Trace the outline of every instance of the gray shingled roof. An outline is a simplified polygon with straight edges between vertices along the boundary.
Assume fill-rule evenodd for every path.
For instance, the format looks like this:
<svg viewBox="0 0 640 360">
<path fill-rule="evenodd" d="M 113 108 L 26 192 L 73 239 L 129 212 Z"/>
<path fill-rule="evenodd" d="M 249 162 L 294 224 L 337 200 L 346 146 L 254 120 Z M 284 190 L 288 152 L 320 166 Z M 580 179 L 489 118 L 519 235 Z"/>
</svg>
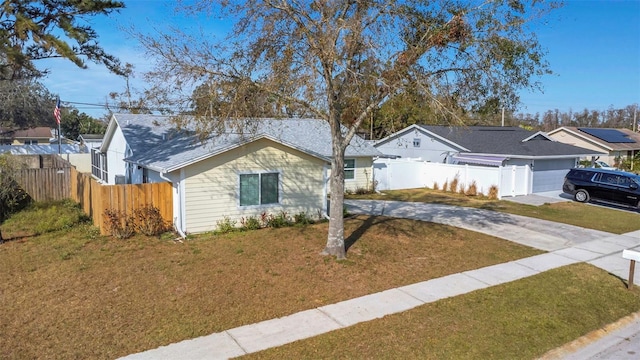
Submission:
<svg viewBox="0 0 640 360">
<path fill-rule="evenodd" d="M 151 115 L 129 114 L 116 114 L 115 117 L 132 151 L 133 155 L 125 160 L 159 171 L 173 171 L 197 161 L 213 156 L 243 144 L 262 138 L 266 138 L 328 161 L 332 156 L 330 127 L 326 121 L 318 119 L 264 119 L 246 120 L 242 133 L 228 129 L 222 134 L 214 135 L 203 141 L 199 140 L 195 132 L 187 130 L 177 130 L 171 123 L 169 117 Z M 349 157 L 365 157 L 382 156 L 380 152 L 360 137 L 354 136 L 345 153 Z"/>
<path fill-rule="evenodd" d="M 517 127 L 475 126 L 461 127 L 419 125 L 424 129 L 449 140 L 469 150 L 470 153 L 485 154 L 506 155 L 528 157 L 560 156 L 567 155 L 583 155 L 598 154 L 597 151 L 549 140 L 543 136 L 536 136 L 527 141 L 522 141 L 533 136 L 537 133 Z"/>
</svg>

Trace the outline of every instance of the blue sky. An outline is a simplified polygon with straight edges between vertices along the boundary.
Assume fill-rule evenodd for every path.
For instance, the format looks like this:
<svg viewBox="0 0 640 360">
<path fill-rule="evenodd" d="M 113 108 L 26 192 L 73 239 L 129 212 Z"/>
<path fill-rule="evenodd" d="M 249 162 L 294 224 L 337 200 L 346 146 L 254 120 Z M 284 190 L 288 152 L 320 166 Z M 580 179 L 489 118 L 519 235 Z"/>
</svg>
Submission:
<svg viewBox="0 0 640 360">
<path fill-rule="evenodd" d="M 554 74 L 539 78 L 545 92 L 521 92 L 521 105 L 518 112 L 533 113 L 554 109 L 579 111 L 585 108 L 592 110 L 605 110 L 611 106 L 618 108 L 640 103 L 640 0 L 568 0 L 564 7 L 556 11 L 550 16 L 546 25 L 535 29 L 542 46 L 547 49 L 547 59 Z M 193 20 L 185 21 L 173 12 L 174 2 L 161 0 L 125 0 L 127 8 L 107 18 L 91 19 L 89 24 L 98 32 L 100 42 L 106 51 L 119 57 L 122 62 L 132 63 L 138 72 L 151 69 L 153 65 L 136 43 L 123 29 L 134 25 L 140 30 L 153 32 L 154 26 L 196 27 Z M 60 95 L 62 101 L 78 103 L 104 104 L 110 92 L 122 92 L 125 87 L 125 81 L 96 64 L 88 63 L 89 69 L 85 70 L 79 69 L 69 62 L 59 59 L 42 61 L 38 66 L 49 68 L 52 72 L 43 82 L 52 93 Z M 74 104 L 79 109 L 97 118 L 107 113 L 102 107 Z M 144 86 L 140 77 L 133 80 L 134 89 L 143 90 Z M 209 19 L 206 24 L 213 27 L 221 26 L 217 19 Z"/>
</svg>

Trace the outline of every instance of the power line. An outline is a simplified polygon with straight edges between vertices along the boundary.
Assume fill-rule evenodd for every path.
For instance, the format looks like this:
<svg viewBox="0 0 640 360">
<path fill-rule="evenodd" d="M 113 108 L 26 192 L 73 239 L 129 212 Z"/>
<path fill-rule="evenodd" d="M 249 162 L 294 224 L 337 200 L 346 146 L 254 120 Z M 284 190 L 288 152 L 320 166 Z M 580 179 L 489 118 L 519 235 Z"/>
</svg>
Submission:
<svg viewBox="0 0 640 360">
<path fill-rule="evenodd" d="M 91 103 L 72 101 L 61 100 L 62 104 L 68 107 L 69 104 L 76 105 L 85 105 L 83 106 L 73 106 L 73 108 L 78 109 L 88 109 L 101 108 L 107 111 L 114 109 L 125 109 L 157 111 L 176 110 L 175 108 L 162 107 L 151 107 L 143 106 L 145 107 L 131 106 L 126 106 L 126 105 L 110 103 L 106 102 L 101 104 L 95 103 Z"/>
</svg>

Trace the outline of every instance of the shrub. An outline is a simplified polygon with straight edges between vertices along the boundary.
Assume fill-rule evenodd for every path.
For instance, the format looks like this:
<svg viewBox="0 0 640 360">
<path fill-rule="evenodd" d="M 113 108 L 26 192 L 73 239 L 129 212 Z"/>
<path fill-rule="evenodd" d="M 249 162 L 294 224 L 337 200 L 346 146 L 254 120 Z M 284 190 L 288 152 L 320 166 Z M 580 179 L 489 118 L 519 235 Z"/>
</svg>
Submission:
<svg viewBox="0 0 640 360">
<path fill-rule="evenodd" d="M 106 209 L 103 215 L 104 222 L 107 232 L 112 236 L 119 239 L 126 239 L 132 236 L 135 232 L 135 219 L 132 215 L 128 215 L 121 211 L 113 209 Z"/>
<path fill-rule="evenodd" d="M 464 184 L 460 184 L 459 187 L 458 193 L 461 195 L 465 195 L 465 188 Z"/>
<path fill-rule="evenodd" d="M 18 156 L 6 154 L 0 154 L 0 224 L 11 215 L 19 212 L 27 207 L 31 201 L 30 196 L 19 186 L 14 177 L 17 171 L 24 167 L 24 166 Z"/>
<path fill-rule="evenodd" d="M 239 230 L 235 227 L 236 221 L 232 221 L 228 216 L 224 216 L 222 220 L 218 220 L 217 223 L 217 228 L 215 232 L 216 233 L 221 234 L 233 232 L 237 230 Z"/>
<path fill-rule="evenodd" d="M 272 215 L 269 215 L 267 221 L 267 227 L 275 228 L 279 228 L 286 227 L 291 225 L 291 221 L 288 217 L 286 212 L 282 211 L 277 215 L 276 216 Z"/>
<path fill-rule="evenodd" d="M 251 216 L 246 218 L 241 218 L 240 222 L 242 230 L 256 230 L 261 228 L 262 226 L 260 220 L 255 217 Z"/>
<path fill-rule="evenodd" d="M 133 215 L 135 220 L 135 227 L 136 231 L 148 236 L 157 236 L 171 229 L 171 225 L 163 219 L 158 208 L 151 205 L 146 205 L 135 210 Z"/>
<path fill-rule="evenodd" d="M 487 197 L 491 200 L 497 200 L 498 198 L 498 186 L 496 185 L 491 185 L 491 188 L 490 186 L 489 191 Z"/>
<path fill-rule="evenodd" d="M 49 202 L 37 203 L 33 204 L 32 209 L 36 211 L 30 215 L 33 219 L 35 223 L 34 229 L 37 234 L 41 234 L 53 231 L 70 228 L 78 224 L 89 221 L 91 219 L 83 213 L 78 204 L 68 199 L 66 200 Z"/>
<path fill-rule="evenodd" d="M 459 177 L 456 173 L 456 175 L 453 179 L 449 185 L 449 191 L 453 193 L 455 193 L 458 191 Z"/>
<path fill-rule="evenodd" d="M 442 191 L 445 192 L 448 190 L 449 186 L 448 181 L 445 181 L 442 188 Z"/>
<path fill-rule="evenodd" d="M 260 220 L 259 220 L 262 227 L 266 227 L 269 219 L 269 214 L 265 212 L 262 212 L 260 216 Z"/>
<path fill-rule="evenodd" d="M 477 183 L 476 185 L 475 179 L 469 186 L 465 194 L 468 196 L 477 196 L 478 194 Z"/>
<path fill-rule="evenodd" d="M 314 222 L 314 220 L 305 212 L 301 212 L 299 213 L 294 215 L 294 220 L 295 224 L 302 225 L 306 225 L 315 223 Z"/>
<path fill-rule="evenodd" d="M 363 187 L 359 187 L 353 192 L 357 195 L 364 195 L 373 193 L 373 191 Z"/>
<path fill-rule="evenodd" d="M 433 186 L 433 190 L 439 190 L 439 184 L 436 182 L 434 182 Z"/>
</svg>

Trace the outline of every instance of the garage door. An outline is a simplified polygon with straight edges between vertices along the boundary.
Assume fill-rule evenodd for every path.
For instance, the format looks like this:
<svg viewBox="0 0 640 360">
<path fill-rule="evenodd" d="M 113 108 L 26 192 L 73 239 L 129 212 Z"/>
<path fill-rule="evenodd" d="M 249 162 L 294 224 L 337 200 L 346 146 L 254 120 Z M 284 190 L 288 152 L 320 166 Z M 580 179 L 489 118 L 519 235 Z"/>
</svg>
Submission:
<svg viewBox="0 0 640 360">
<path fill-rule="evenodd" d="M 564 178 L 568 172 L 568 169 L 564 169 L 562 170 L 555 170 L 537 171 L 533 171 L 532 188 L 532 193 L 562 190 L 562 186 L 564 181 Z"/>
</svg>

